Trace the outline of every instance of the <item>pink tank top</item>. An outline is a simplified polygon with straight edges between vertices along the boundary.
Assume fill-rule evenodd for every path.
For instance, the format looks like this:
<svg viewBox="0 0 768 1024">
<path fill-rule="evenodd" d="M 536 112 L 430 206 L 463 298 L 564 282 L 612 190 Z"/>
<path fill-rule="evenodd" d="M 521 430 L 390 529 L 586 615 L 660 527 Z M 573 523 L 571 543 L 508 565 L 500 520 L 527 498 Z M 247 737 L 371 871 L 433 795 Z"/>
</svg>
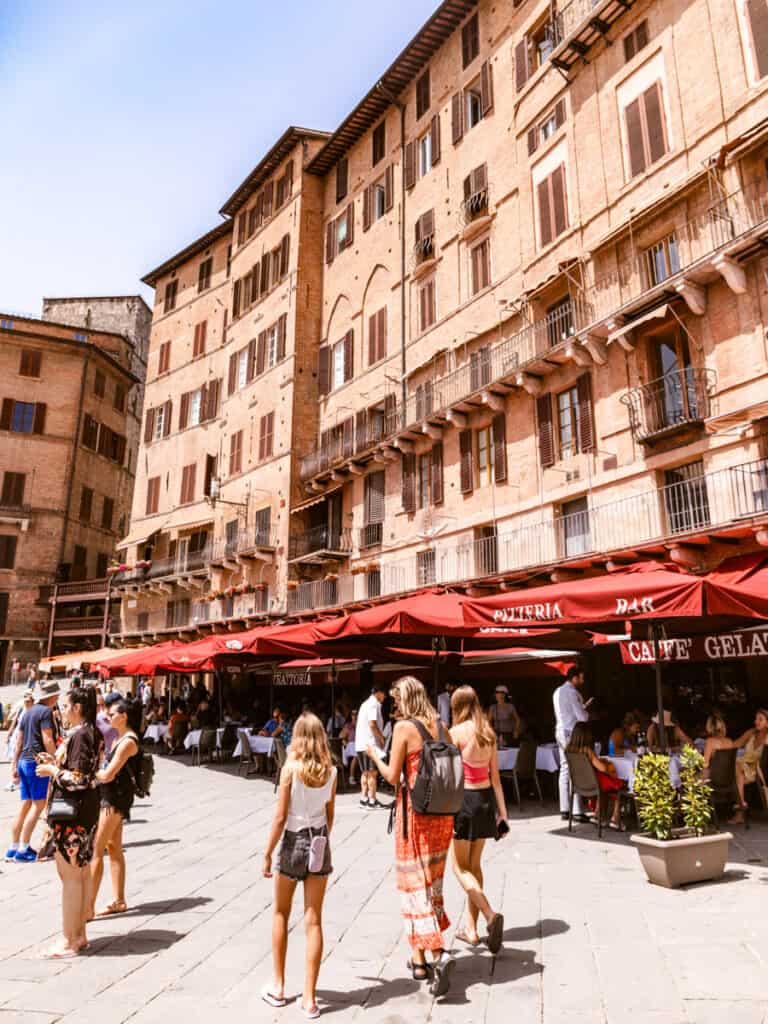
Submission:
<svg viewBox="0 0 768 1024">
<path fill-rule="evenodd" d="M 464 774 L 465 782 L 471 785 L 482 784 L 480 783 L 488 782 L 490 777 L 488 764 L 480 766 L 471 764 L 463 760 Z"/>
</svg>

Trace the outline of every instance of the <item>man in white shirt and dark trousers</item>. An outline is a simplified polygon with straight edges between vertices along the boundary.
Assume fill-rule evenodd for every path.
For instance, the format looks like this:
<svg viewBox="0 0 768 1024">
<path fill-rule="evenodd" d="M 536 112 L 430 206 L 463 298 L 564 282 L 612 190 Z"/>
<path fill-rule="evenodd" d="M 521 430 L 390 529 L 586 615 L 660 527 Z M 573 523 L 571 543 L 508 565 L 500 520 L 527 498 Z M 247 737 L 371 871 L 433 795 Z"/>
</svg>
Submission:
<svg viewBox="0 0 768 1024">
<path fill-rule="evenodd" d="M 438 715 L 441 721 L 446 728 L 450 728 L 452 723 L 451 701 L 451 697 L 458 685 L 454 681 L 446 683 L 444 691 L 438 695 L 437 702 Z"/>
<path fill-rule="evenodd" d="M 579 691 L 584 683 L 584 674 L 582 669 L 573 665 L 568 671 L 564 683 L 554 691 L 553 702 L 556 724 L 555 737 L 559 748 L 560 758 L 559 783 L 559 798 L 561 817 L 564 821 L 568 819 L 570 799 L 570 775 L 566 754 L 566 750 L 576 723 L 587 721 L 589 717 L 588 710 L 593 698 L 584 702 Z M 575 796 L 575 807 L 577 820 L 588 820 L 584 814 L 581 797 Z"/>
<path fill-rule="evenodd" d="M 365 700 L 359 709 L 355 735 L 355 745 L 358 762 L 360 766 L 361 796 L 360 805 L 366 808 L 372 808 L 385 806 L 377 801 L 377 768 L 366 752 L 368 746 L 374 747 L 381 758 L 384 756 L 386 741 L 383 733 L 384 725 L 381 706 L 386 698 L 386 691 L 382 684 L 375 684 L 370 697 Z"/>
</svg>

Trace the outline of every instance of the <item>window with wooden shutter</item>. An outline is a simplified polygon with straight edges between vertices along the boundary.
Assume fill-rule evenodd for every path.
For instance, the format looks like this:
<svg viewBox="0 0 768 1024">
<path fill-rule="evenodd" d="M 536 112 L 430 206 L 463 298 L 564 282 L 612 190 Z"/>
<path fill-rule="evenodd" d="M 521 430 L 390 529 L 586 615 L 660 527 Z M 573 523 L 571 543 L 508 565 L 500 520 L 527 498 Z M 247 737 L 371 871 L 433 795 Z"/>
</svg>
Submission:
<svg viewBox="0 0 768 1024">
<path fill-rule="evenodd" d="M 441 156 L 441 145 L 440 116 L 438 112 L 431 118 L 430 130 L 431 164 L 433 167 L 439 163 Z"/>
<path fill-rule="evenodd" d="M 259 298 L 260 290 L 260 263 L 258 260 L 253 266 L 249 275 L 250 285 L 250 299 L 251 303 L 255 302 Z"/>
<path fill-rule="evenodd" d="M 345 336 L 344 341 L 344 382 L 351 380 L 354 373 L 354 332 L 350 329 Z"/>
<path fill-rule="evenodd" d="M 551 467 L 555 461 L 555 449 L 553 423 L 552 404 L 551 396 L 547 394 L 538 398 L 536 402 L 540 459 L 541 467 L 546 468 Z"/>
<path fill-rule="evenodd" d="M 455 146 L 463 138 L 464 130 L 464 102 L 462 93 L 457 93 L 452 96 L 451 107 L 452 141 Z"/>
<path fill-rule="evenodd" d="M 106 389 L 106 379 L 104 373 L 100 370 L 96 369 L 94 375 L 94 394 L 98 397 L 102 398 L 105 397 Z"/>
<path fill-rule="evenodd" d="M 385 121 L 383 121 L 374 128 L 372 135 L 372 166 L 374 166 L 384 158 L 386 151 L 386 130 Z"/>
<path fill-rule="evenodd" d="M 0 569 L 13 569 L 15 565 L 17 538 L 15 535 L 0 535 Z"/>
<path fill-rule="evenodd" d="M 634 177 L 667 153 L 667 144 L 662 94 L 660 82 L 656 82 L 625 108 L 625 119 L 630 177 Z"/>
<path fill-rule="evenodd" d="M 471 430 L 462 430 L 459 434 L 460 472 L 460 489 L 463 494 L 470 493 L 473 489 L 473 436 Z"/>
<path fill-rule="evenodd" d="M 186 428 L 189 420 L 189 409 L 190 393 L 186 392 L 181 395 L 179 413 L 179 418 L 178 429 L 183 430 Z"/>
<path fill-rule="evenodd" d="M 539 211 L 539 240 L 542 248 L 546 246 L 568 228 L 566 180 L 564 164 L 560 164 L 546 179 L 537 185 L 537 195 Z"/>
<path fill-rule="evenodd" d="M 244 211 L 239 215 L 237 225 L 237 245 L 242 246 L 246 240 L 247 228 L 247 213 Z"/>
<path fill-rule="evenodd" d="M 746 0 L 746 12 L 748 17 L 757 74 L 761 78 L 768 75 L 768 6 L 764 0 Z"/>
<path fill-rule="evenodd" d="M 152 515 L 157 513 L 159 509 L 160 483 L 160 477 L 149 478 L 147 482 L 146 511 L 146 515 Z"/>
<path fill-rule="evenodd" d="M 384 181 L 384 208 L 385 212 L 389 212 L 393 208 L 394 202 L 394 167 L 391 163 L 385 170 Z"/>
<path fill-rule="evenodd" d="M 229 476 L 233 476 L 242 472 L 242 447 L 243 431 L 241 430 L 234 433 L 230 436 L 229 469 Z"/>
<path fill-rule="evenodd" d="M 171 429 L 172 405 L 172 401 L 168 400 L 164 405 L 163 437 L 169 436 Z"/>
<path fill-rule="evenodd" d="M 490 285 L 490 240 L 486 239 L 471 249 L 472 287 L 472 295 L 476 294 L 486 288 Z"/>
<path fill-rule="evenodd" d="M 489 61 L 485 61 L 481 67 L 480 84 L 481 106 L 482 113 L 484 117 L 492 110 L 493 104 L 493 90 L 492 69 Z"/>
<path fill-rule="evenodd" d="M 156 410 L 152 408 L 147 410 L 145 421 L 144 443 L 148 444 L 153 440 L 154 432 Z"/>
<path fill-rule="evenodd" d="M 196 467 L 196 463 L 183 466 L 180 499 L 180 505 L 192 503 L 195 499 Z"/>
<path fill-rule="evenodd" d="M 625 61 L 629 61 L 648 44 L 649 40 L 648 25 L 647 20 L 643 20 L 629 33 L 624 37 L 623 44 Z M 763 0 L 760 0 L 760 6 L 768 18 L 768 8 Z"/>
<path fill-rule="evenodd" d="M 38 350 L 26 349 L 22 349 L 20 359 L 19 375 L 28 377 L 39 378 L 41 374 L 41 359 L 42 353 Z"/>
<path fill-rule="evenodd" d="M 335 258 L 336 252 L 336 225 L 333 219 L 327 224 L 326 231 L 326 237 L 325 256 L 327 264 L 331 264 Z"/>
<path fill-rule="evenodd" d="M 3 481 L 2 494 L 0 497 L 0 505 L 12 508 L 19 508 L 23 506 L 23 501 L 26 477 L 26 474 L 16 472 L 6 471 L 3 475 Z"/>
<path fill-rule="evenodd" d="M 430 328 L 436 321 L 436 291 L 434 277 L 421 286 L 419 292 L 419 321 L 420 331 L 423 332 Z"/>
<path fill-rule="evenodd" d="M 491 355 L 489 346 L 484 346 L 471 353 L 470 358 L 470 382 L 473 390 L 478 390 L 489 383 L 491 378 Z"/>
<path fill-rule="evenodd" d="M 431 104 L 430 85 L 430 73 L 428 68 L 418 79 L 416 85 L 416 116 L 418 120 L 428 111 Z"/>
<path fill-rule="evenodd" d="M 228 395 L 232 395 L 237 390 L 237 365 L 238 357 L 237 353 L 232 353 L 229 358 L 228 371 Z"/>
<path fill-rule="evenodd" d="M 178 281 L 176 280 L 171 280 L 166 284 L 164 296 L 164 313 L 168 313 L 176 308 Z"/>
<path fill-rule="evenodd" d="M 465 24 L 462 28 L 461 36 L 462 40 L 462 62 L 463 68 L 467 68 L 479 54 L 479 20 L 476 12 Z"/>
<path fill-rule="evenodd" d="M 240 305 L 241 283 L 239 279 L 234 282 L 233 291 L 233 319 L 237 319 L 240 314 Z"/>
<path fill-rule="evenodd" d="M 101 525 L 103 529 L 111 530 L 113 525 L 114 511 L 114 500 L 108 497 L 104 497 L 102 507 Z"/>
<path fill-rule="evenodd" d="M 280 277 L 283 278 L 288 274 L 289 266 L 290 244 L 290 235 L 286 234 L 281 240 L 280 249 L 280 259 L 279 263 L 280 271 Z"/>
<path fill-rule="evenodd" d="M 219 409 L 219 399 L 221 387 L 221 381 L 218 379 L 214 379 L 208 382 L 206 396 L 206 400 L 204 418 L 207 422 L 217 417 Z"/>
<path fill-rule="evenodd" d="M 90 523 L 92 513 L 93 501 L 93 489 L 86 487 L 82 487 L 81 492 L 80 501 L 79 518 L 82 523 Z"/>
<path fill-rule="evenodd" d="M 281 361 L 285 358 L 286 354 L 287 324 L 287 314 L 283 313 L 280 317 L 277 324 L 277 362 Z"/>
<path fill-rule="evenodd" d="M 583 452 L 592 452 L 594 448 L 594 418 L 590 374 L 586 373 L 580 376 L 577 380 L 578 408 L 579 438 L 579 450 Z"/>
<path fill-rule="evenodd" d="M 416 141 L 409 141 L 405 147 L 405 166 L 404 171 L 405 187 L 409 189 L 413 188 L 416 182 Z"/>
<path fill-rule="evenodd" d="M 381 470 L 366 475 L 364 483 L 364 516 L 366 525 L 383 524 L 385 520 L 385 472 Z"/>
<path fill-rule="evenodd" d="M 264 373 L 266 364 L 267 340 L 267 331 L 261 331 L 258 336 L 257 345 L 255 375 L 260 376 Z"/>
<path fill-rule="evenodd" d="M 501 412 L 494 416 L 492 424 L 493 457 L 494 477 L 496 483 L 501 483 L 507 480 L 506 419 L 505 413 Z"/>
<path fill-rule="evenodd" d="M 318 355 L 318 385 L 320 397 L 328 394 L 330 390 L 330 372 L 331 368 L 330 359 L 330 346 L 324 345 L 319 348 Z"/>
<path fill-rule="evenodd" d="M 170 363 L 171 341 L 162 343 L 159 349 L 158 360 L 158 374 L 163 374 L 169 371 Z"/>
<path fill-rule="evenodd" d="M 348 162 L 347 158 L 341 158 L 336 166 L 336 202 L 339 203 L 345 198 L 348 192 Z"/>
<path fill-rule="evenodd" d="M 363 232 L 367 231 L 370 228 L 372 221 L 373 186 L 367 186 L 363 192 Z"/>
<path fill-rule="evenodd" d="M 265 252 L 262 258 L 261 264 L 260 287 L 260 295 L 264 295 L 269 291 L 270 285 L 270 266 L 271 256 L 270 252 Z"/>
<path fill-rule="evenodd" d="M 271 217 L 273 208 L 274 183 L 270 181 L 265 186 L 262 193 L 262 215 L 264 221 Z"/>
<path fill-rule="evenodd" d="M 515 48 L 515 82 L 517 91 L 522 90 L 528 81 L 530 69 L 529 64 L 529 58 L 528 41 L 526 37 L 518 42 Z"/>
<path fill-rule="evenodd" d="M 207 326 L 207 321 L 202 321 L 195 325 L 193 343 L 193 358 L 197 358 L 205 354 L 206 348 Z"/>
<path fill-rule="evenodd" d="M 11 430 L 12 424 L 14 404 L 13 399 L 8 398 L 4 398 L 2 402 L 2 406 L 0 410 L 0 429 L 5 430 Z"/>
<path fill-rule="evenodd" d="M 442 504 L 444 500 L 443 446 L 442 442 L 438 442 L 433 445 L 430 453 L 431 465 L 431 498 L 432 504 L 437 505 Z"/>
<path fill-rule="evenodd" d="M 272 456 L 273 450 L 274 412 L 261 417 L 260 423 L 259 446 L 259 458 L 261 462 Z"/>
<path fill-rule="evenodd" d="M 401 460 L 402 482 L 402 494 L 403 510 L 408 513 L 415 512 L 417 505 L 416 482 L 416 456 L 412 453 L 404 453 Z"/>
<path fill-rule="evenodd" d="M 39 435 L 45 432 L 46 417 L 47 407 L 45 403 L 36 403 L 34 407 L 34 419 L 32 432 Z"/>
<path fill-rule="evenodd" d="M 198 277 L 198 293 L 207 290 L 211 285 L 213 261 L 211 256 L 200 263 Z"/>
</svg>

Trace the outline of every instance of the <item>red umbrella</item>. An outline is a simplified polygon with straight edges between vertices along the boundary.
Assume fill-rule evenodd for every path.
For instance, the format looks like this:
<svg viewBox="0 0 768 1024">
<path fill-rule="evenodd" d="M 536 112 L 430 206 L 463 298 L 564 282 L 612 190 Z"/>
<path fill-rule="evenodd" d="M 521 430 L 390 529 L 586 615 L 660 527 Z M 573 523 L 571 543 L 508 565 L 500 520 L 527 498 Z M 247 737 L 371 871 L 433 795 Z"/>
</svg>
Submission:
<svg viewBox="0 0 768 1024">
<path fill-rule="evenodd" d="M 707 590 L 707 611 L 712 615 L 734 616 L 751 619 L 768 619 L 768 555 L 759 552 L 730 558 L 723 562 L 705 578 Z"/>
<path fill-rule="evenodd" d="M 511 591 L 464 602 L 465 626 L 476 628 L 485 627 L 491 631 L 509 626 L 595 626 L 604 628 L 617 625 L 623 627 L 627 620 L 659 621 L 669 618 L 698 617 L 704 613 L 704 584 L 701 578 L 688 574 L 670 564 L 649 562 L 633 564 L 600 577 L 585 578 L 534 588 Z"/>
<path fill-rule="evenodd" d="M 98 667 L 101 674 L 106 677 L 137 675 L 154 675 L 158 667 L 165 667 L 160 664 L 169 655 L 172 650 L 186 646 L 182 641 L 171 640 L 153 646 L 137 649 L 129 649 L 119 652 L 112 656 L 100 660 Z"/>
<path fill-rule="evenodd" d="M 337 618 L 314 624 L 313 634 L 316 641 L 347 640 L 358 637 L 379 638 L 390 644 L 393 636 L 411 636 L 415 635 L 444 636 L 462 635 L 464 631 L 461 596 L 451 593 L 442 593 L 428 590 L 408 597 L 378 605 Z"/>
</svg>

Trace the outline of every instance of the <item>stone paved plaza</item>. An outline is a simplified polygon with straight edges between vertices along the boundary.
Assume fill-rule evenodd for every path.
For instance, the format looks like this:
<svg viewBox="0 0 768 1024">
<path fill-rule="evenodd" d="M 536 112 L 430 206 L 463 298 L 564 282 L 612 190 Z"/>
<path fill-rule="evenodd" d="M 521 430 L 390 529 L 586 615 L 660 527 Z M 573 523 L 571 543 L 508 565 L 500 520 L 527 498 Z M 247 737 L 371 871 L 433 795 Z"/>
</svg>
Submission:
<svg viewBox="0 0 768 1024">
<path fill-rule="evenodd" d="M 758 1024 L 768 1018 L 768 826 L 756 823 L 748 834 L 739 828 L 724 882 L 671 892 L 646 884 L 634 849 L 625 837 L 612 834 L 599 841 L 593 826 L 580 826 L 570 837 L 550 803 L 543 814 L 532 802 L 513 812 L 511 837 L 487 850 L 487 889 L 506 916 L 505 944 L 498 958 L 457 945 L 457 965 L 450 997 L 437 1004 L 404 970 L 408 952 L 401 933 L 386 811 L 362 812 L 354 794 L 340 796 L 333 840 L 335 868 L 325 904 L 326 951 L 318 989 L 324 1014 L 339 1024 L 349 1021 L 463 1024 L 497 1021 L 591 1024 L 624 1021 L 630 1013 L 637 1022 Z M 261 856 L 274 803 L 273 787 L 265 780 L 238 778 L 233 769 L 191 768 L 181 759 L 159 758 L 152 799 L 139 803 L 126 833 L 130 913 L 92 924 L 90 952 L 75 961 L 47 962 L 37 958 L 38 950 L 57 932 L 60 887 L 52 864 L 3 865 L 0 874 L 0 1024 L 172 1022 L 188 1019 L 238 1022 L 300 1020 L 295 1004 L 276 1012 L 259 1000 L 259 989 L 270 977 L 270 884 L 260 877 Z M 303 949 L 300 914 L 296 912 L 289 951 L 288 993 L 300 993 Z M 462 922 L 462 901 L 452 876 L 446 893 L 452 933 Z M 6 835 L 18 794 L 1 792 L 0 817 Z"/>
</svg>

